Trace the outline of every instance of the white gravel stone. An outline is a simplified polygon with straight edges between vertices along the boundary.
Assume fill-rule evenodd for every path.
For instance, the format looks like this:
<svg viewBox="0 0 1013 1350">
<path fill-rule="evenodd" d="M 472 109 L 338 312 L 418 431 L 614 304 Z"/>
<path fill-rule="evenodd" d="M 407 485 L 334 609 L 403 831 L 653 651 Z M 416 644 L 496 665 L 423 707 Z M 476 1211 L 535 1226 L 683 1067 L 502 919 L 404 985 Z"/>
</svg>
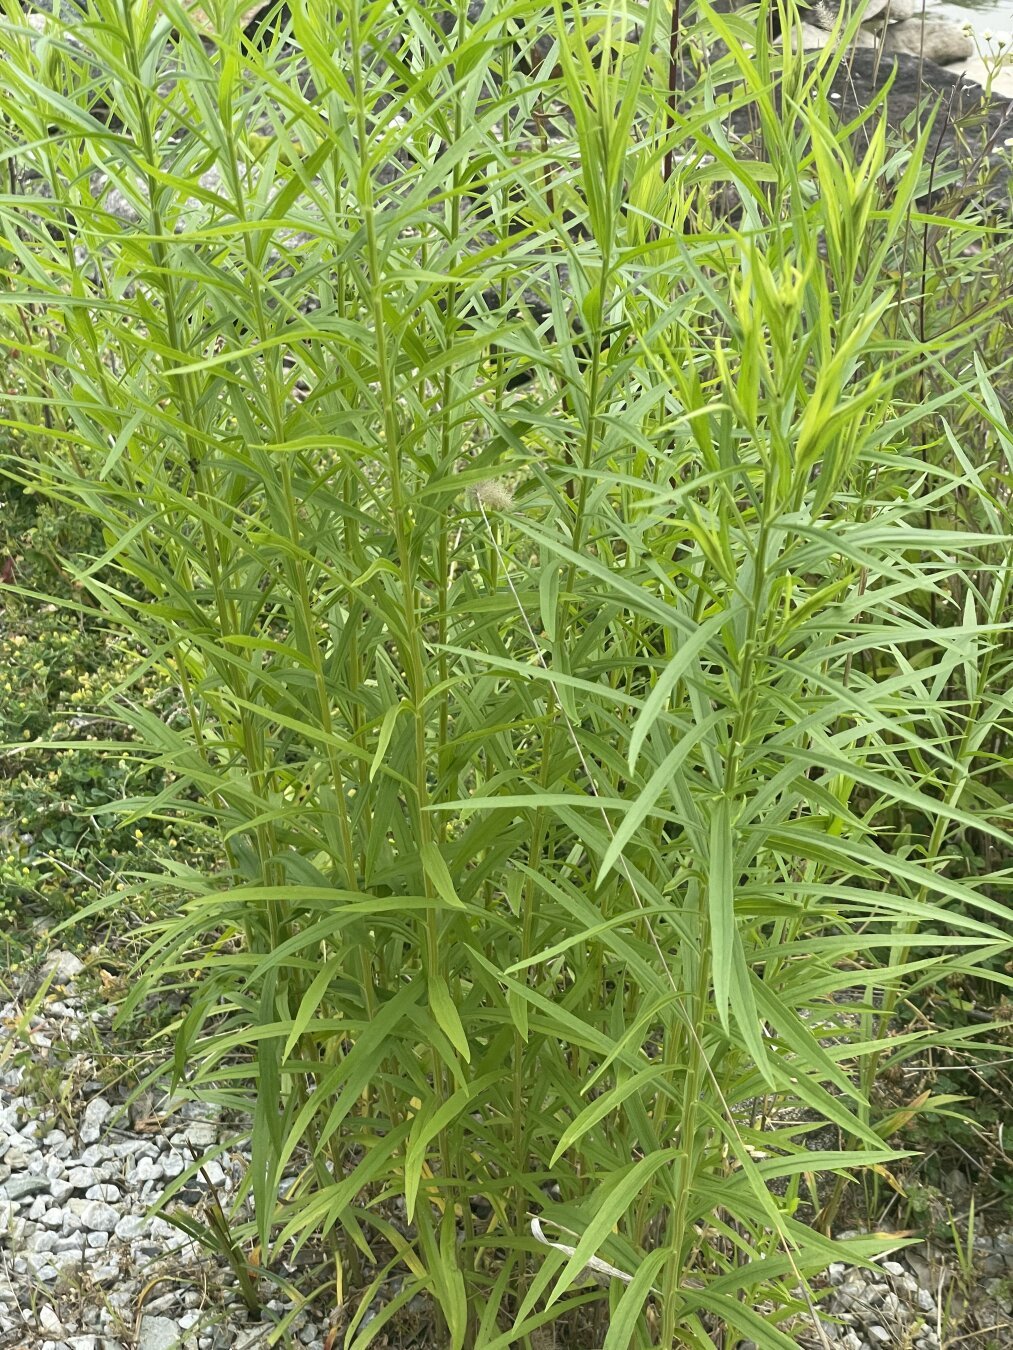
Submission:
<svg viewBox="0 0 1013 1350">
<path fill-rule="evenodd" d="M 49 1260 L 51 1265 L 55 1266 L 58 1272 L 74 1269 L 78 1269 L 82 1266 L 84 1259 L 84 1253 L 81 1249 L 63 1250 L 57 1250 L 51 1254 Z"/>
<path fill-rule="evenodd" d="M 176 1350 L 180 1341 L 180 1331 L 177 1321 L 163 1316 L 144 1315 L 141 1319 L 137 1341 L 137 1350 Z"/>
<path fill-rule="evenodd" d="M 102 1133 L 102 1129 L 112 1112 L 112 1106 L 102 1097 L 94 1097 L 86 1104 L 83 1120 L 80 1129 L 80 1139 L 85 1145 L 97 1143 Z"/>
<path fill-rule="evenodd" d="M 212 1123 L 199 1121 L 191 1123 L 182 1134 L 181 1142 L 192 1145 L 198 1152 L 213 1146 L 217 1140 L 218 1133 L 217 1126 Z"/>
<path fill-rule="evenodd" d="M 104 1201 L 111 1204 L 118 1202 L 121 1197 L 120 1190 L 113 1184 L 106 1182 L 101 1182 L 89 1187 L 85 1193 L 87 1199 Z"/>
<path fill-rule="evenodd" d="M 133 1215 L 125 1215 L 116 1222 L 113 1230 L 117 1238 L 123 1241 L 131 1241 L 149 1232 L 151 1222 L 142 1217 Z"/>
<path fill-rule="evenodd" d="M 67 1175 L 67 1182 L 74 1190 L 85 1190 L 99 1183 L 99 1175 L 95 1168 L 90 1166 L 78 1166 L 71 1169 Z"/>
<path fill-rule="evenodd" d="M 136 1180 L 141 1182 L 156 1181 L 162 1180 L 164 1174 L 161 1164 L 148 1157 L 141 1157 L 138 1161 L 134 1175 Z"/>
<path fill-rule="evenodd" d="M 101 1231 L 110 1232 L 114 1230 L 120 1217 L 115 1209 L 104 1201 L 89 1201 L 81 1212 L 80 1217 L 84 1227 L 92 1231 Z"/>
<path fill-rule="evenodd" d="M 215 1160 L 210 1160 L 205 1164 L 203 1169 L 207 1182 L 214 1187 L 230 1188 L 231 1182 L 220 1163 Z"/>
<path fill-rule="evenodd" d="M 65 985 L 71 983 L 85 968 L 84 963 L 74 954 L 68 951 L 56 950 L 48 954 L 42 966 L 42 975 L 46 976 L 52 973 L 54 984 Z"/>
<path fill-rule="evenodd" d="M 118 1261 L 91 1266 L 88 1273 L 91 1280 L 101 1286 L 114 1285 L 119 1279 L 122 1272 Z"/>
<path fill-rule="evenodd" d="M 53 1336 L 61 1336 L 64 1330 L 63 1324 L 53 1308 L 49 1305 L 43 1305 L 39 1311 L 38 1320 L 40 1328 Z"/>
</svg>

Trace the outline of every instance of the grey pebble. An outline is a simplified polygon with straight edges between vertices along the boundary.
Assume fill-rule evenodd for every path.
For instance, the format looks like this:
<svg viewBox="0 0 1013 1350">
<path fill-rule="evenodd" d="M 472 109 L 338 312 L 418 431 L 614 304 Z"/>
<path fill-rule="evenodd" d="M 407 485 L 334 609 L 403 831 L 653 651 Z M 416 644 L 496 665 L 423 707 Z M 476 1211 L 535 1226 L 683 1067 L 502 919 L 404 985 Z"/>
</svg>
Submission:
<svg viewBox="0 0 1013 1350">
<path fill-rule="evenodd" d="M 49 1181 L 45 1178 L 34 1175 L 22 1175 L 20 1176 L 11 1176 L 8 1180 L 0 1189 L 0 1200 L 6 1199 L 14 1201 L 49 1192 Z"/>
<path fill-rule="evenodd" d="M 107 1145 L 93 1144 L 84 1149 L 78 1160 L 78 1165 L 93 1168 L 101 1163 L 106 1162 L 111 1156 L 111 1151 Z"/>
<path fill-rule="evenodd" d="M 108 1182 L 100 1182 L 89 1187 L 85 1193 L 87 1199 L 104 1201 L 110 1203 L 116 1203 L 120 1198 L 120 1191 L 118 1187 Z"/>
<path fill-rule="evenodd" d="M 141 1317 L 137 1340 L 137 1350 L 175 1350 L 180 1340 L 179 1327 L 175 1321 L 167 1317 L 147 1314 Z"/>
<path fill-rule="evenodd" d="M 158 1181 L 162 1179 L 164 1174 L 161 1164 L 147 1156 L 141 1156 L 138 1161 L 134 1173 L 134 1179 L 141 1182 Z"/>
<path fill-rule="evenodd" d="M 98 1173 L 93 1166 L 76 1166 L 67 1173 L 67 1182 L 74 1190 L 85 1190 L 98 1184 L 100 1178 Z"/>
<path fill-rule="evenodd" d="M 81 1221 L 84 1227 L 92 1231 L 103 1231 L 110 1232 L 114 1230 L 120 1217 L 115 1209 L 103 1201 L 88 1201 L 80 1214 Z"/>
<path fill-rule="evenodd" d="M 173 1143 L 191 1144 L 198 1152 L 213 1146 L 217 1140 L 218 1129 L 213 1123 L 203 1122 L 194 1122 L 188 1126 L 181 1136 L 174 1137 Z"/>
<path fill-rule="evenodd" d="M 49 953 L 43 963 L 41 975 L 46 976 L 51 973 L 53 978 L 53 984 L 64 985 L 71 983 L 84 969 L 84 964 L 79 957 L 68 951 L 58 949 Z"/>
<path fill-rule="evenodd" d="M 93 1097 L 86 1105 L 79 1133 L 81 1141 L 86 1145 L 97 1143 L 102 1133 L 102 1129 L 112 1112 L 112 1107 L 103 1097 Z"/>
<path fill-rule="evenodd" d="M 168 1179 L 173 1179 L 178 1176 L 185 1170 L 186 1162 L 182 1155 L 177 1151 L 173 1149 L 162 1156 L 161 1163 L 164 1176 Z"/>
<path fill-rule="evenodd" d="M 119 1262 L 111 1262 L 90 1267 L 88 1274 L 91 1280 L 96 1284 L 101 1286 L 112 1285 L 119 1280 L 121 1273 Z"/>
<path fill-rule="evenodd" d="M 40 1328 L 54 1336 L 62 1335 L 64 1330 L 63 1323 L 51 1305 L 44 1305 L 39 1309 L 38 1320 Z"/>
</svg>

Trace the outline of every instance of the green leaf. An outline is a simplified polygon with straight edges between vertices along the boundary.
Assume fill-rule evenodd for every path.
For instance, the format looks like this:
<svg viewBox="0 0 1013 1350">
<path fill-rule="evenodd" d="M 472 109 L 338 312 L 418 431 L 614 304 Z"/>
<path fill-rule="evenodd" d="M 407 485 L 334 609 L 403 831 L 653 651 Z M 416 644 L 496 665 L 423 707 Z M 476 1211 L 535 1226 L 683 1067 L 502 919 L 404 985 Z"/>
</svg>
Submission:
<svg viewBox="0 0 1013 1350">
<path fill-rule="evenodd" d="M 683 639 L 675 652 L 666 662 L 642 710 L 638 716 L 630 737 L 628 759 L 630 771 L 634 772 L 644 742 L 664 710 L 677 685 L 709 641 L 720 629 L 734 620 L 734 611 L 717 613 L 698 627 L 692 635 Z"/>
<path fill-rule="evenodd" d="M 420 855 L 425 873 L 439 896 L 447 905 L 457 909 L 466 909 L 456 892 L 450 872 L 437 844 L 430 840 L 423 844 L 420 850 Z"/>
<path fill-rule="evenodd" d="M 723 1028 L 728 1032 L 730 992 L 737 965 L 737 957 L 741 958 L 741 948 L 736 926 L 734 904 L 734 841 L 731 822 L 731 807 L 727 797 L 720 797 L 712 807 L 708 861 L 708 881 L 707 888 L 713 987 L 716 1011 Z"/>
<path fill-rule="evenodd" d="M 450 995 L 446 981 L 441 975 L 430 975 L 429 980 L 429 1006 L 437 1023 L 455 1048 L 466 1061 L 470 1061 L 471 1051 L 457 1007 Z"/>
<path fill-rule="evenodd" d="M 556 617 L 559 589 L 559 569 L 555 562 L 547 562 L 541 569 L 539 580 L 539 603 L 541 620 L 543 629 L 550 642 L 555 640 L 556 626 Z"/>
<path fill-rule="evenodd" d="M 581 1273 L 606 1240 L 619 1220 L 627 1211 L 656 1172 L 678 1155 L 675 1149 L 667 1149 L 646 1156 L 629 1168 L 614 1174 L 595 1190 L 587 1203 L 585 1210 L 589 1217 L 583 1230 L 577 1237 L 573 1253 L 566 1262 L 547 1300 L 547 1305 L 551 1307 Z M 574 1243 L 564 1240 L 568 1246 Z"/>
<path fill-rule="evenodd" d="M 405 1198 L 409 1222 L 413 1215 L 427 1150 L 432 1140 L 464 1112 L 474 1098 L 480 1095 L 503 1077 L 499 1070 L 482 1076 L 453 1093 L 448 1099 L 431 1111 L 420 1110 L 413 1120 L 405 1159 Z"/>
<path fill-rule="evenodd" d="M 661 1246 L 643 1257 L 632 1279 L 623 1292 L 610 1318 L 601 1350 L 627 1350 L 633 1343 L 638 1321 L 649 1297 L 654 1290 L 654 1283 L 670 1254 L 666 1248 Z"/>
<path fill-rule="evenodd" d="M 369 781 L 374 782 L 377 772 L 383 761 L 391 740 L 396 722 L 403 705 L 399 702 L 388 707 L 385 712 L 381 724 L 378 736 L 377 745 L 369 771 Z"/>
</svg>

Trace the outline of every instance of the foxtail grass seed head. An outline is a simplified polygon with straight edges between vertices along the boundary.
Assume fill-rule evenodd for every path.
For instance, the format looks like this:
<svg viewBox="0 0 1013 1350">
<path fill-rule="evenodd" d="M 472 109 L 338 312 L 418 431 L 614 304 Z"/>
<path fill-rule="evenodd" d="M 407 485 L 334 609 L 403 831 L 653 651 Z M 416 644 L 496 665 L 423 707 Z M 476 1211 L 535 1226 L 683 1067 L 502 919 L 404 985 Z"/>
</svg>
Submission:
<svg viewBox="0 0 1013 1350">
<path fill-rule="evenodd" d="M 474 488 L 473 493 L 476 504 L 488 511 L 506 512 L 513 506 L 513 485 L 504 479 L 489 479 Z"/>
</svg>

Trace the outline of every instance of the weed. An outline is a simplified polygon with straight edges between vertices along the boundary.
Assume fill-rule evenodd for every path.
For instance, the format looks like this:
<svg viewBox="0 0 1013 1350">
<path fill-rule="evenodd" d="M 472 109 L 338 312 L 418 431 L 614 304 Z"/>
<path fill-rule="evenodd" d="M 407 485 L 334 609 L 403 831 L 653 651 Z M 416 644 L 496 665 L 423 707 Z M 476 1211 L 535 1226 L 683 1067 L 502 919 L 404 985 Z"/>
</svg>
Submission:
<svg viewBox="0 0 1013 1350">
<path fill-rule="evenodd" d="M 925 215 L 931 128 L 895 146 L 874 105 L 862 133 L 838 120 L 831 96 L 837 58 L 777 53 L 750 18 L 703 11 L 687 42 L 720 33 L 725 51 L 678 100 L 672 96 L 671 12 L 658 3 L 570 7 L 293 3 L 291 21 L 255 48 L 242 36 L 237 3 L 209 4 L 213 36 L 198 34 L 180 6 L 89 0 L 86 23 L 36 39 L 7 0 L 3 148 L 23 187 L 0 202 L 7 251 L 0 319 L 20 340 L 5 420 L 27 439 L 4 459 L 9 477 L 95 524 L 102 548 L 62 565 L 138 663 L 102 710 L 118 726 L 94 750 L 118 755 L 123 734 L 155 783 L 135 778 L 116 810 L 207 831 L 221 858 L 130 859 L 128 891 L 97 897 L 85 918 L 142 901 L 144 946 L 122 1018 L 161 988 L 188 993 L 172 1025 L 175 1081 L 249 1108 L 253 1213 L 207 1238 L 240 1268 L 315 1249 L 361 1294 L 345 1343 L 363 1350 L 418 1292 L 440 1310 L 440 1344 L 500 1350 L 557 1323 L 605 1346 L 711 1346 L 714 1327 L 773 1349 L 796 1344 L 783 1327 L 813 1310 L 806 1281 L 834 1259 L 862 1261 L 899 1242 L 890 1233 L 833 1241 L 798 1216 L 816 1177 L 879 1176 L 902 1157 L 873 1095 L 876 1077 L 942 1039 L 931 1025 L 887 1035 L 897 1006 L 948 979 L 994 982 L 1007 945 L 1009 588 L 1007 367 L 993 354 L 1010 302 L 992 283 L 1004 227 Z M 749 102 L 758 131 L 745 154 L 726 118 Z M 971 1054 L 992 1032 L 972 1025 L 947 1032 L 946 1044 Z M 370 1321 L 369 1302 L 393 1269 L 404 1275 L 398 1294 Z M 837 1143 L 809 1148 L 814 1120 L 834 1127 Z M 981 868 L 959 863 L 968 839 L 982 841 Z"/>
</svg>

